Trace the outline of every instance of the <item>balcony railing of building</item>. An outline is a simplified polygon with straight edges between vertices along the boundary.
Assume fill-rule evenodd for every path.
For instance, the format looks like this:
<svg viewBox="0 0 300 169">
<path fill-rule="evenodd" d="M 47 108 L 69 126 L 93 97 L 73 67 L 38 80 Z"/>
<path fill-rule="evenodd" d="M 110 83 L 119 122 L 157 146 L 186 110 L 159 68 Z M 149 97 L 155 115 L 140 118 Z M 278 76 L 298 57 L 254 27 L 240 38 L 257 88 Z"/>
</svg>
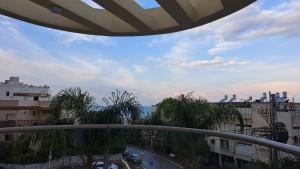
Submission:
<svg viewBox="0 0 300 169">
<path fill-rule="evenodd" d="M 59 130 L 63 130 L 86 129 L 105 129 L 110 130 L 114 129 L 123 130 L 151 130 L 164 131 L 173 132 L 188 133 L 199 134 L 209 136 L 214 136 L 228 139 L 237 140 L 263 146 L 273 148 L 277 150 L 292 154 L 300 157 L 300 147 L 298 147 L 262 138 L 233 133 L 222 132 L 218 131 L 200 129 L 165 126 L 143 125 L 132 125 L 104 124 L 90 125 L 57 125 L 37 126 L 15 127 L 0 128 L 0 133 L 24 132 L 35 132 L 40 131 Z"/>
<path fill-rule="evenodd" d="M 15 127 L 16 125 L 16 121 L 12 120 L 8 120 L 4 121 L 0 121 L 0 128 L 9 127 Z"/>
</svg>

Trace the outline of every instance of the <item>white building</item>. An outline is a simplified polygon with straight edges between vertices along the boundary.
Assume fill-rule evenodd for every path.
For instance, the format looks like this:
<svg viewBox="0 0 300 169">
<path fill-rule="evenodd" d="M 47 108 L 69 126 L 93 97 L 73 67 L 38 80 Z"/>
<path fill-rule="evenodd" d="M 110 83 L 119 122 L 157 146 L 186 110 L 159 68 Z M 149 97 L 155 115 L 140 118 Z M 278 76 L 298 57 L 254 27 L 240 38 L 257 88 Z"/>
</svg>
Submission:
<svg viewBox="0 0 300 169">
<path fill-rule="evenodd" d="M 22 126 L 26 126 L 37 125 L 44 121 L 46 115 L 49 108 L 50 98 L 50 91 L 49 87 L 45 85 L 43 86 L 36 86 L 25 84 L 19 81 L 19 77 L 10 77 L 10 79 L 0 83 L 0 127 Z M 14 139 L 14 134 L 0 134 L 0 141 L 5 140 L 9 141 Z"/>
<path fill-rule="evenodd" d="M 265 147 L 252 144 L 245 142 L 238 141 L 214 137 L 209 137 L 209 144 L 212 151 L 219 154 L 219 163 L 221 164 L 225 162 L 233 162 L 235 165 L 240 166 L 247 162 L 254 161 L 259 161 L 268 162 L 270 157 L 270 149 Z M 226 97 L 220 101 L 220 104 L 228 104 L 233 106 L 237 108 L 243 117 L 244 125 L 244 134 L 253 136 L 266 138 L 270 138 L 270 130 L 267 122 L 264 117 L 266 117 L 266 113 L 267 107 L 271 104 L 266 100 L 267 98 L 265 93 L 262 98 L 254 101 L 252 101 L 252 98 L 247 100 L 243 102 L 234 102 L 236 99 L 233 101 L 225 101 L 229 99 Z M 279 137 L 286 141 L 284 143 L 299 146 L 300 146 L 300 104 L 291 102 L 289 100 L 287 97 L 287 93 L 283 91 L 283 95 L 281 98 L 277 92 L 277 106 L 276 110 L 277 114 L 277 124 L 281 126 Z M 240 129 L 239 123 L 236 118 L 221 125 L 219 129 L 221 131 L 239 133 Z M 285 153 L 281 152 L 279 154 L 279 158 L 291 156 Z M 234 99 L 237 96 L 233 96 Z"/>
</svg>

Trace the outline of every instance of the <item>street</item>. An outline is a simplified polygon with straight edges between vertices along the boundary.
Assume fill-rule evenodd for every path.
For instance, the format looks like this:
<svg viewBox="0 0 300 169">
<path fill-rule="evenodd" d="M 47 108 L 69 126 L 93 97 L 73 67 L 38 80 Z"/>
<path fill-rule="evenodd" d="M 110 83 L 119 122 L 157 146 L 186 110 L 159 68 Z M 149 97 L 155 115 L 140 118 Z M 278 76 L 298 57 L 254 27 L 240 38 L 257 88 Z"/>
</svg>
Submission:
<svg viewBox="0 0 300 169">
<path fill-rule="evenodd" d="M 138 154 L 143 153 L 142 158 L 143 156 L 143 161 L 142 166 L 146 169 L 183 169 L 171 163 L 166 160 L 163 159 L 154 153 L 150 152 L 152 151 L 145 150 L 137 147 L 133 147 L 131 146 L 126 149 L 130 150 L 130 153 L 134 153 Z"/>
</svg>

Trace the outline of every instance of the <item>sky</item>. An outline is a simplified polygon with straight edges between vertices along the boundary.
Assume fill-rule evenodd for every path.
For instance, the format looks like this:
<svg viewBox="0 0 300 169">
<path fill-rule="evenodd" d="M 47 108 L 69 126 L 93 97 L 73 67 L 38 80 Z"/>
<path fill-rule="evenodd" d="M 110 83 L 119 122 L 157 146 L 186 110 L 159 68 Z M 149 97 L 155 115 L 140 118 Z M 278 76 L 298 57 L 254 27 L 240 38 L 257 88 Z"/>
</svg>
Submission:
<svg viewBox="0 0 300 169">
<path fill-rule="evenodd" d="M 250 97 L 259 98 L 262 92 L 278 92 L 287 91 L 290 98 L 294 97 L 296 101 L 300 101 L 300 0 L 259 0 L 250 6 L 234 14 L 209 24 L 199 27 L 180 32 L 161 35 L 138 37 L 115 37 L 95 36 L 72 33 L 37 26 L 0 15 L 0 81 L 2 82 L 12 76 L 19 76 L 21 81 L 35 85 L 49 85 L 54 96 L 61 89 L 69 87 L 79 87 L 90 92 L 100 102 L 103 97 L 109 96 L 111 92 L 117 89 L 126 90 L 135 94 L 143 105 L 151 105 L 160 102 L 163 98 L 175 96 L 182 93 L 194 92 L 195 97 L 202 97 L 214 102 L 220 100 L 225 94 L 229 95 L 236 94 L 239 101 Z M 137 0 L 145 9 L 158 6 L 151 0 Z"/>
</svg>

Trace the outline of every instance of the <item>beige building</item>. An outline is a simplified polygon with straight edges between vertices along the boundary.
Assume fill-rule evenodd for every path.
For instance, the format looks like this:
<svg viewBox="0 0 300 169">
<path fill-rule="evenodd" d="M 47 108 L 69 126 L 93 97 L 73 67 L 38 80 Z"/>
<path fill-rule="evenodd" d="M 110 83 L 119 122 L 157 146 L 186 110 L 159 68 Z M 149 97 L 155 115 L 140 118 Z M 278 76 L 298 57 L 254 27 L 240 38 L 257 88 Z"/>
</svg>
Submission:
<svg viewBox="0 0 300 169">
<path fill-rule="evenodd" d="M 5 82 L 0 82 L 0 127 L 24 126 L 28 126 L 37 125 L 43 122 L 47 114 L 49 106 L 50 100 L 50 91 L 49 87 L 45 85 L 43 86 L 36 86 L 25 84 L 19 81 L 19 77 L 10 77 L 9 80 L 5 80 Z M 13 140 L 15 135 L 13 134 L 0 134 L 0 141 L 6 140 L 7 141 Z"/>
<path fill-rule="evenodd" d="M 252 101 L 251 97 L 247 100 L 243 102 L 235 102 L 237 96 L 233 95 L 232 99 L 228 99 L 226 95 L 220 102 L 220 104 L 228 104 L 236 107 L 243 116 L 244 126 L 244 134 L 264 138 L 270 138 L 270 130 L 268 122 L 270 112 L 269 109 L 270 104 L 265 93 L 264 93 L 262 98 Z M 244 142 L 213 137 L 209 137 L 209 143 L 212 151 L 219 154 L 219 163 L 222 164 L 225 162 L 231 162 L 239 166 L 251 161 L 259 161 L 268 162 L 270 158 L 270 149 L 262 146 L 254 145 Z M 277 92 L 276 97 L 277 105 L 275 109 L 277 113 L 276 123 L 279 127 L 279 138 L 282 142 L 300 147 L 300 103 L 294 103 L 287 98 L 287 93 L 284 91 L 281 97 Z M 219 129 L 220 131 L 240 133 L 240 127 L 239 122 L 235 119 L 221 125 Z M 279 154 L 279 158 L 285 157 L 290 155 L 280 152 Z"/>
</svg>

